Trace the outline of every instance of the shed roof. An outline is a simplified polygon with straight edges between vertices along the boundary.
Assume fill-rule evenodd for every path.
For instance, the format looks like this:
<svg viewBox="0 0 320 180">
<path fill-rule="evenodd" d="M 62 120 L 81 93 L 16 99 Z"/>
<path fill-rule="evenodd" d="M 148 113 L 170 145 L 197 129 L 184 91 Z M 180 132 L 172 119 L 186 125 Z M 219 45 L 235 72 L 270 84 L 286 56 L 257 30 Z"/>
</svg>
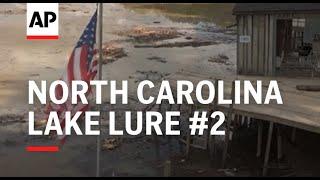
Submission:
<svg viewBox="0 0 320 180">
<path fill-rule="evenodd" d="M 234 6 L 233 13 L 234 14 L 247 14 L 262 13 L 266 14 L 275 13 L 299 13 L 297 12 L 304 13 L 316 13 L 320 14 L 320 3 L 238 3 Z"/>
</svg>

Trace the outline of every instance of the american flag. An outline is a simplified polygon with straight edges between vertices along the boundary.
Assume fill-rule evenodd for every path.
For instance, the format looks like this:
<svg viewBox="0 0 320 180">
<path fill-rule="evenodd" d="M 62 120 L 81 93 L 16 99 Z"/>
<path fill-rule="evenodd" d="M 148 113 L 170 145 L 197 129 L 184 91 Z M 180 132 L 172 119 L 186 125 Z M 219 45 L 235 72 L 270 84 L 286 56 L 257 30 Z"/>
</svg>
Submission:
<svg viewBox="0 0 320 180">
<path fill-rule="evenodd" d="M 97 73 L 97 60 L 94 58 L 95 52 L 94 46 L 96 41 L 96 33 L 97 15 L 97 11 L 96 11 L 89 22 L 72 52 L 68 62 L 65 70 L 60 80 L 64 81 L 68 86 L 70 93 L 71 91 L 71 82 L 74 80 L 80 80 L 85 81 L 88 85 L 89 89 L 86 95 L 89 99 L 91 95 L 91 89 L 89 83 L 90 80 L 94 79 Z M 65 118 L 64 116 L 66 111 L 71 111 L 72 116 L 78 111 L 84 112 L 89 108 L 89 104 L 83 104 L 80 102 L 77 104 L 71 104 L 71 92 L 69 95 L 67 102 L 63 104 L 56 104 L 49 102 L 44 113 L 48 114 L 52 111 L 56 111 L 58 114 L 60 120 L 60 124 L 64 131 L 65 122 Z M 57 86 L 55 90 L 55 95 L 59 100 L 62 96 L 63 91 L 61 86 Z M 65 142 L 66 135 L 58 136 L 58 138 L 62 144 Z"/>
</svg>

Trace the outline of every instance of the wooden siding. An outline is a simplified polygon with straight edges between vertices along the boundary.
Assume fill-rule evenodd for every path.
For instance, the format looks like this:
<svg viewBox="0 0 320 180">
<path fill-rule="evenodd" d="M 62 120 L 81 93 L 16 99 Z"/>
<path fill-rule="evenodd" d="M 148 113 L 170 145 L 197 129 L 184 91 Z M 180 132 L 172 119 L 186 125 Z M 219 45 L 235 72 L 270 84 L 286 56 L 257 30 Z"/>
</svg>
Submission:
<svg viewBox="0 0 320 180">
<path fill-rule="evenodd" d="M 248 15 L 244 16 L 237 16 L 238 26 L 238 44 L 237 51 L 238 49 L 237 66 L 238 64 L 237 70 L 238 74 L 259 75 L 274 75 L 275 67 L 275 32 L 275 17 L 272 15 Z M 246 43 L 241 43 L 239 40 L 240 36 L 250 36 L 250 42 Z"/>
</svg>

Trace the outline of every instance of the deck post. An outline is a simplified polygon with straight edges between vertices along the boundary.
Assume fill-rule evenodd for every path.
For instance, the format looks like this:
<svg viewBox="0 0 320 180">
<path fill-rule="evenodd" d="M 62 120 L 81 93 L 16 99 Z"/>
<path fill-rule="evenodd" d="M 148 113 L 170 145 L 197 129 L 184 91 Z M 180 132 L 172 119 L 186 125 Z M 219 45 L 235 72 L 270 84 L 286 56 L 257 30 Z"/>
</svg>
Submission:
<svg viewBox="0 0 320 180">
<path fill-rule="evenodd" d="M 169 159 L 171 159 L 172 153 L 172 136 L 168 135 L 170 136 L 167 136 L 168 143 L 169 155 Z M 173 108 L 172 104 L 170 104 L 169 106 L 169 110 L 170 112 Z"/>
<path fill-rule="evenodd" d="M 268 166 L 270 151 L 271 144 L 272 140 L 272 136 L 274 123 L 272 122 L 270 122 L 269 125 L 268 136 L 266 148 L 264 160 L 263 169 L 263 176 L 266 176 L 267 174 Z"/>
<path fill-rule="evenodd" d="M 225 142 L 223 151 L 222 162 L 222 168 L 226 167 L 225 166 L 226 161 L 227 157 L 229 143 L 230 133 L 230 129 L 232 118 L 233 109 L 234 101 L 235 82 L 234 80 L 232 83 L 231 92 L 231 94 L 232 104 L 230 104 L 228 113 L 227 118 L 226 130 L 225 135 Z"/>
<path fill-rule="evenodd" d="M 296 128 L 293 127 L 292 129 L 291 140 L 292 143 L 295 143 L 296 139 Z"/>
<path fill-rule="evenodd" d="M 164 166 L 164 177 L 170 177 L 171 175 L 171 162 L 172 161 L 169 160 L 165 161 Z"/>
<path fill-rule="evenodd" d="M 178 139 L 179 147 L 180 152 L 182 153 L 183 151 L 183 143 L 179 140 L 181 139 Z M 182 128 L 181 123 L 181 116 L 178 117 L 179 123 L 179 130 L 181 131 Z M 183 101 L 181 105 L 180 103 L 178 106 L 178 110 L 181 114 L 181 107 L 183 103 Z"/>
<path fill-rule="evenodd" d="M 208 147 L 209 155 L 211 163 L 213 162 L 215 155 L 215 136 L 214 136 L 209 133 L 208 143 Z M 212 108 L 210 112 L 210 114 L 211 116 L 211 113 L 215 111 L 217 108 L 218 101 L 216 97 L 213 102 L 213 104 Z M 209 117 L 209 121 L 210 119 L 209 124 L 209 128 L 210 130 L 215 121 L 215 119 L 210 118 L 210 116 Z M 216 94 L 218 94 L 218 89 L 217 87 L 218 83 L 218 79 L 215 79 L 214 88 L 215 86 Z M 209 108 L 210 110 L 210 105 Z"/>
<path fill-rule="evenodd" d="M 191 132 L 189 131 L 187 131 L 186 147 L 186 158 L 189 159 L 191 144 Z M 193 117 L 193 114 L 195 110 L 195 106 L 194 104 L 192 105 L 191 106 L 189 117 Z"/>
<path fill-rule="evenodd" d="M 282 139 L 281 132 L 280 127 L 281 129 L 280 125 L 277 125 L 277 157 L 279 161 L 282 157 Z"/>
<path fill-rule="evenodd" d="M 155 151 L 155 155 L 156 157 L 155 156 L 156 161 L 159 161 L 160 159 L 160 149 L 158 137 L 154 131 L 153 129 L 152 133 L 153 141 L 154 141 Z M 159 104 L 158 112 L 160 112 L 161 108 L 161 104 Z M 146 113 L 145 111 L 144 113 Z"/>
<path fill-rule="evenodd" d="M 261 156 L 262 142 L 263 129 L 263 125 L 262 120 L 258 120 L 258 129 L 257 144 L 257 150 L 256 157 L 260 157 Z"/>
</svg>

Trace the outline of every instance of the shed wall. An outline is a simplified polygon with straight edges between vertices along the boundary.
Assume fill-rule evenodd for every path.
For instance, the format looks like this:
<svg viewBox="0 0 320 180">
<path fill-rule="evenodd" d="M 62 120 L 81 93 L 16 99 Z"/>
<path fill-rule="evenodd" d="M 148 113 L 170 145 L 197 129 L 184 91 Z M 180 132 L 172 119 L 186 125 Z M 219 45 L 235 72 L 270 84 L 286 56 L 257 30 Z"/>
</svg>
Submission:
<svg viewBox="0 0 320 180">
<path fill-rule="evenodd" d="M 238 74 L 257 75 L 274 75 L 275 71 L 275 34 L 275 19 L 274 15 L 267 15 L 260 14 L 256 15 L 237 15 L 238 33 L 238 41 L 237 52 L 238 50 L 237 65 L 238 65 L 237 70 Z M 250 36 L 250 42 L 240 42 L 241 36 Z"/>
</svg>

